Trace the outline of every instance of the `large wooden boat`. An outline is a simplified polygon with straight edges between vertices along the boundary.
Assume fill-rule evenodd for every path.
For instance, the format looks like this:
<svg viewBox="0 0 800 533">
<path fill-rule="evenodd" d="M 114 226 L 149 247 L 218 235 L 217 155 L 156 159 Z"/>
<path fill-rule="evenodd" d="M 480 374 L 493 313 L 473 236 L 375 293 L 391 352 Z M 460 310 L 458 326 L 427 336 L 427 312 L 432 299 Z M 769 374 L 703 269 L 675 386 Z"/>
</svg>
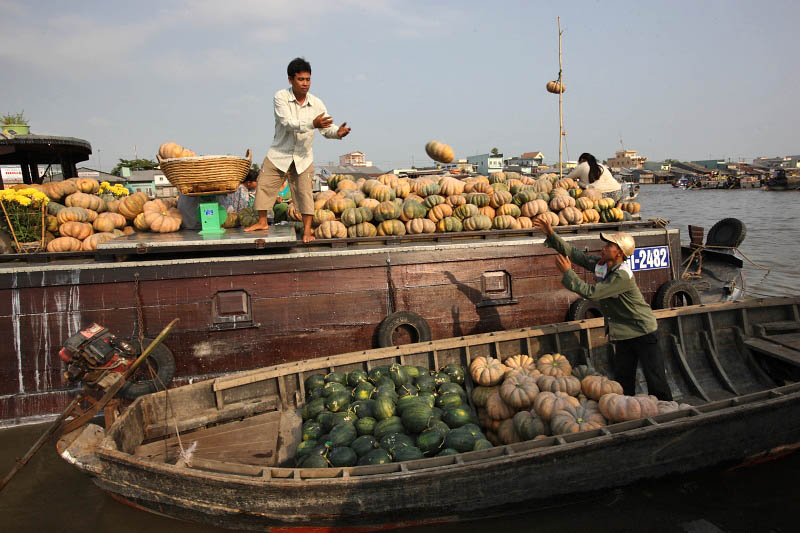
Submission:
<svg viewBox="0 0 800 533">
<path fill-rule="evenodd" d="M 450 456 L 379 465 L 320 469 L 293 468 L 292 454 L 300 438 L 300 410 L 305 398 L 304 378 L 314 373 L 363 369 L 394 362 L 438 368 L 451 362 L 466 365 L 476 356 L 491 355 L 504 359 L 519 352 L 534 355 L 558 350 L 574 364 L 587 363 L 606 371 L 611 347 L 607 342 L 601 318 L 461 337 L 294 362 L 218 378 L 139 398 L 107 431 L 91 424 L 59 440 L 60 455 L 93 478 L 96 484 L 118 499 L 148 511 L 233 528 L 261 530 L 310 527 L 383 529 L 405 525 L 465 519 L 497 510 L 532 510 L 538 502 L 556 499 L 567 494 L 622 485 L 636 481 L 784 452 L 798 446 L 800 435 L 800 298 L 778 298 L 696 306 L 657 311 L 659 344 L 667 357 L 668 382 L 676 399 L 692 406 L 681 410 L 583 432 L 554 436 Z M 189 462 L 178 452 L 195 447 Z"/>
<path fill-rule="evenodd" d="M 105 243 L 96 253 L 81 252 L 65 260 L 0 264 L 0 330 L 8 335 L 6 346 L 0 353 L 0 426 L 61 412 L 76 392 L 63 377 L 64 366 L 54 356 L 63 341 L 91 322 L 100 323 L 121 337 L 153 336 L 177 316 L 182 321 L 167 341 L 175 360 L 177 385 L 241 370 L 372 348 L 387 334 L 395 344 L 417 340 L 423 328 L 435 339 L 563 321 L 576 296 L 562 287 L 553 259 L 554 251 L 544 246 L 542 234 L 533 229 L 316 241 L 310 246 L 299 245 L 291 228 L 275 226 L 267 236 L 235 230 L 211 240 L 191 231 L 174 234 L 142 234 Z M 649 303 L 666 283 L 679 278 L 680 238 L 678 229 L 643 221 L 563 227 L 561 235 L 578 248 L 598 255 L 602 246 L 599 231 L 630 231 L 640 249 L 659 249 L 662 254 L 634 275 L 640 289 Z M 407 324 L 408 312 L 417 315 L 422 322 Z M 588 282 L 592 273 L 581 272 Z"/>
</svg>

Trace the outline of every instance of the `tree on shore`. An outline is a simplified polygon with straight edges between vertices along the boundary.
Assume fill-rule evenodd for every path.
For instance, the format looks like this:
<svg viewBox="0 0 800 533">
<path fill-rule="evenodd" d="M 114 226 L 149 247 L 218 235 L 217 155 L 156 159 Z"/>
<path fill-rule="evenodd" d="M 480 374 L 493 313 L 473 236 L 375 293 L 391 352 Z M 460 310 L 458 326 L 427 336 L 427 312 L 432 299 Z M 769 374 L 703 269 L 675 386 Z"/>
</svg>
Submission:
<svg viewBox="0 0 800 533">
<path fill-rule="evenodd" d="M 121 176 L 121 171 L 122 167 L 129 167 L 131 171 L 138 170 L 152 170 L 158 168 L 158 162 L 148 159 L 141 158 L 139 159 L 131 159 L 133 160 L 120 159 L 118 164 L 113 169 L 110 173 L 116 176 Z"/>
<path fill-rule="evenodd" d="M 494 147 L 491 150 L 491 154 L 494 155 L 498 155 L 499 151 L 498 148 Z"/>
</svg>

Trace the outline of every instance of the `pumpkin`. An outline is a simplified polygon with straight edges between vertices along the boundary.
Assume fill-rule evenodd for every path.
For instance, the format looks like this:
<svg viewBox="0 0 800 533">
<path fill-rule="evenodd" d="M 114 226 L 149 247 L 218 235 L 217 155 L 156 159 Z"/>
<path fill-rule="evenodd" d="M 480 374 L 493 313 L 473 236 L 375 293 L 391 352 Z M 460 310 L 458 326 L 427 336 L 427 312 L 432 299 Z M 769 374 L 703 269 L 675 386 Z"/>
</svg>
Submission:
<svg viewBox="0 0 800 533">
<path fill-rule="evenodd" d="M 563 82 L 556 80 L 547 82 L 546 87 L 547 92 L 555 94 L 564 93 L 565 91 L 565 86 Z"/>
<path fill-rule="evenodd" d="M 378 184 L 370 188 L 369 196 L 374 199 L 380 202 L 391 201 L 395 199 L 396 197 L 395 191 L 391 188 L 382 184 Z"/>
<path fill-rule="evenodd" d="M 406 224 L 406 230 L 408 234 L 412 234 L 433 233 L 436 231 L 436 224 L 431 220 L 427 218 L 420 218 L 409 220 Z"/>
<path fill-rule="evenodd" d="M 453 209 L 448 205 L 443 203 L 434 206 L 428 211 L 427 218 L 436 223 L 445 218 L 450 217 L 453 213 Z"/>
<path fill-rule="evenodd" d="M 473 204 L 479 207 L 488 206 L 490 198 L 488 194 L 484 193 L 477 192 L 473 192 L 466 195 L 466 199 L 467 203 Z"/>
<path fill-rule="evenodd" d="M 382 236 L 389 236 L 393 235 L 400 236 L 406 234 L 406 229 L 404 224 L 402 221 L 395 219 L 391 219 L 380 222 L 377 227 L 377 235 Z"/>
<path fill-rule="evenodd" d="M 529 217 L 521 216 L 517 218 L 518 225 L 519 223 L 520 228 L 525 229 L 532 228 L 533 226 L 532 220 Z"/>
<path fill-rule="evenodd" d="M 356 224 L 348 226 L 347 229 L 347 236 L 351 238 L 368 237 L 373 237 L 377 235 L 377 228 L 370 222 L 361 222 Z"/>
<path fill-rule="evenodd" d="M 131 220 L 135 218 L 136 215 L 143 212 L 143 206 L 148 200 L 146 193 L 138 192 L 121 199 L 118 209 L 119 213 L 123 215 L 127 219 Z"/>
<path fill-rule="evenodd" d="M 446 203 L 455 209 L 455 208 L 466 204 L 466 200 L 464 196 L 460 194 L 456 195 L 451 195 L 446 197 Z"/>
<path fill-rule="evenodd" d="M 571 375 L 571 365 L 566 357 L 559 353 L 553 354 L 545 354 L 538 358 L 536 365 L 538 370 L 544 375 L 553 376 L 567 376 Z"/>
<path fill-rule="evenodd" d="M 56 216 L 57 220 L 60 224 L 71 221 L 83 222 L 87 222 L 90 216 L 88 210 L 80 207 L 66 207 L 61 209 Z"/>
<path fill-rule="evenodd" d="M 581 391 L 581 381 L 572 375 L 564 376 L 559 376 L 541 375 L 536 380 L 537 385 L 541 391 L 558 392 L 563 392 L 572 396 L 577 396 Z"/>
<path fill-rule="evenodd" d="M 548 206 L 546 202 L 540 199 L 534 199 L 522 205 L 520 209 L 520 216 L 524 216 L 532 218 L 539 214 L 544 213 L 548 211 Z"/>
<path fill-rule="evenodd" d="M 452 147 L 434 140 L 427 143 L 425 147 L 425 150 L 428 156 L 435 161 L 446 164 L 451 162 L 454 158 L 454 152 Z"/>
<path fill-rule="evenodd" d="M 391 201 L 383 201 L 375 209 L 373 213 L 374 220 L 380 222 L 399 218 L 402 212 L 401 207 Z"/>
<path fill-rule="evenodd" d="M 552 190 L 553 186 L 551 181 L 546 178 L 540 178 L 535 180 L 532 186 L 536 192 L 544 193 L 548 193 Z"/>
<path fill-rule="evenodd" d="M 557 214 L 550 211 L 547 211 L 536 216 L 534 219 L 543 218 L 547 220 L 552 227 L 560 225 L 560 220 Z"/>
<path fill-rule="evenodd" d="M 559 225 L 575 225 L 579 224 L 583 222 L 583 214 L 580 210 L 575 207 L 568 206 L 563 209 L 559 212 Z"/>
<path fill-rule="evenodd" d="M 572 368 L 572 375 L 582 381 L 584 377 L 591 376 L 596 376 L 600 375 L 596 370 L 588 365 L 578 365 Z"/>
<path fill-rule="evenodd" d="M 49 214 L 56 216 L 60 210 L 65 208 L 65 206 L 53 200 L 51 200 L 47 205 L 47 210 Z"/>
<path fill-rule="evenodd" d="M 512 368 L 508 368 L 506 373 L 506 377 L 513 375 L 519 374 L 523 374 L 527 375 L 531 377 L 538 378 L 541 374 L 535 366 L 528 366 Z"/>
<path fill-rule="evenodd" d="M 658 414 L 662 414 L 676 411 L 691 408 L 691 405 L 684 403 L 679 404 L 674 401 L 657 401 Z"/>
<path fill-rule="evenodd" d="M 48 231 L 53 232 L 57 231 L 58 227 L 58 221 L 56 217 L 52 215 L 46 215 L 45 222 L 45 230 Z"/>
<path fill-rule="evenodd" d="M 524 204 L 537 199 L 537 193 L 531 190 L 522 190 L 513 195 L 512 202 L 519 206 L 525 205 Z"/>
<path fill-rule="evenodd" d="M 541 435 L 545 436 L 550 435 L 551 432 L 549 423 L 540 417 L 535 412 L 527 411 L 517 412 L 512 419 L 515 429 L 521 440 L 531 440 Z"/>
<path fill-rule="evenodd" d="M 359 203 L 367 197 L 362 191 L 358 190 L 348 190 L 343 193 L 343 197 L 351 200 L 358 206 Z"/>
<path fill-rule="evenodd" d="M 238 213 L 239 223 L 240 227 L 248 227 L 258 222 L 259 218 L 257 211 L 251 207 L 243 207 Z"/>
<path fill-rule="evenodd" d="M 88 217 L 87 222 L 91 224 L 95 221 L 99 213 L 95 211 L 90 209 L 87 209 Z"/>
<path fill-rule="evenodd" d="M 549 206 L 552 211 L 559 211 L 567 207 L 574 207 L 575 203 L 575 199 L 567 195 L 557 195 L 551 199 Z"/>
<path fill-rule="evenodd" d="M 335 217 L 341 215 L 344 211 L 348 209 L 355 208 L 356 206 L 355 202 L 351 199 L 346 198 L 342 197 L 331 197 L 326 203 L 326 209 L 334 213 Z"/>
<path fill-rule="evenodd" d="M 631 214 L 635 214 L 640 212 L 641 208 L 640 203 L 631 201 L 629 202 L 621 202 L 616 206 L 620 209 Z"/>
<path fill-rule="evenodd" d="M 493 172 L 489 174 L 488 180 L 490 184 L 501 183 L 507 182 L 508 178 L 504 172 Z"/>
<path fill-rule="evenodd" d="M 46 250 L 49 252 L 62 252 L 77 251 L 81 250 L 82 242 L 76 238 L 68 236 L 63 236 L 54 239 L 47 243 Z"/>
<path fill-rule="evenodd" d="M 441 233 L 452 232 L 458 232 L 462 231 L 463 227 L 462 223 L 457 217 L 448 216 L 441 219 L 436 223 L 437 231 Z"/>
<path fill-rule="evenodd" d="M 146 231 L 150 229 L 144 217 L 145 217 L 144 213 L 140 213 L 135 217 L 133 221 L 133 225 L 136 230 L 142 231 Z"/>
<path fill-rule="evenodd" d="M 341 221 L 344 225 L 349 227 L 366 222 L 370 222 L 373 218 L 373 211 L 366 207 L 347 208 L 341 215 Z"/>
<path fill-rule="evenodd" d="M 485 407 L 490 396 L 499 390 L 498 386 L 487 387 L 483 386 L 478 386 L 473 388 L 472 395 L 473 404 L 477 407 Z"/>
<path fill-rule="evenodd" d="M 224 222 L 221 227 L 228 229 L 238 227 L 239 222 L 238 217 L 238 213 L 235 211 L 228 211 Z M 278 205 L 280 204 L 275 204 Z"/>
<path fill-rule="evenodd" d="M 594 208 L 594 201 L 588 198 L 581 197 L 576 200 L 575 208 L 576 207 L 581 210 L 592 209 Z"/>
<path fill-rule="evenodd" d="M 475 383 L 484 386 L 491 386 L 496 385 L 501 382 L 505 374 L 507 367 L 496 358 L 480 356 L 472 361 L 469 368 L 471 377 Z"/>
<path fill-rule="evenodd" d="M 485 215 L 481 214 L 477 214 L 477 215 L 467 218 L 463 222 L 463 229 L 466 231 L 483 231 L 491 229 L 492 225 L 492 219 Z"/>
<path fill-rule="evenodd" d="M 114 229 L 118 229 L 124 227 L 126 224 L 126 220 L 121 214 L 107 212 L 105 213 L 100 213 L 93 223 L 94 230 L 101 232 L 113 232 Z"/>
<path fill-rule="evenodd" d="M 453 178 L 449 177 L 444 177 L 438 184 L 440 188 L 439 194 L 446 196 L 461 195 L 464 191 L 465 186 L 464 182 L 458 179 Z"/>
<path fill-rule="evenodd" d="M 536 383 L 536 379 L 523 373 L 518 373 L 511 376 L 507 376 L 504 380 L 498 392 L 504 403 L 517 410 L 530 408 L 536 396 L 540 392 Z"/>
<path fill-rule="evenodd" d="M 135 231 L 134 227 L 130 226 L 126 226 L 122 228 L 122 231 L 123 235 L 130 235 L 135 233 Z"/>
<path fill-rule="evenodd" d="M 411 190 L 410 185 L 407 181 L 402 181 L 398 180 L 396 184 L 393 187 L 396 197 L 401 198 L 405 198 L 411 194 Z"/>
<path fill-rule="evenodd" d="M 562 178 L 555 182 L 554 186 L 555 188 L 572 189 L 577 188 L 578 184 L 574 180 L 570 178 Z"/>
<path fill-rule="evenodd" d="M 473 204 L 468 204 L 466 203 L 457 207 L 453 211 L 452 215 L 462 220 L 464 220 L 470 217 L 474 216 L 478 214 L 478 207 Z"/>
<path fill-rule="evenodd" d="M 657 401 L 652 397 L 643 395 L 627 396 L 615 393 L 610 393 L 601 397 L 598 403 L 599 409 L 603 416 L 611 422 L 618 422 L 638 419 L 653 416 L 658 414 L 658 408 Z"/>
<path fill-rule="evenodd" d="M 358 189 L 358 187 L 354 181 L 347 179 L 349 180 L 341 180 L 338 184 L 335 191 L 343 193 L 346 191 L 353 191 Z"/>
<path fill-rule="evenodd" d="M 595 376 L 586 376 L 581 381 L 581 389 L 584 395 L 588 398 L 596 401 L 600 399 L 603 395 L 612 393 L 619 394 L 624 394 L 621 384 L 604 376 L 593 375 Z"/>
<path fill-rule="evenodd" d="M 554 435 L 581 432 L 596 429 L 607 425 L 606 420 L 596 407 L 591 405 L 593 402 L 577 406 L 569 406 L 561 409 L 554 413 L 550 422 L 550 426 Z"/>
<path fill-rule="evenodd" d="M 348 236 L 347 228 L 339 221 L 332 220 L 330 221 L 325 221 L 316 228 L 315 235 L 318 238 L 323 239 L 344 238 Z"/>
<path fill-rule="evenodd" d="M 336 214 L 329 210 L 325 209 L 316 209 L 312 218 L 312 224 L 314 228 L 320 225 L 324 222 L 336 219 Z"/>
<path fill-rule="evenodd" d="M 167 159 L 172 158 L 179 157 L 184 148 L 176 143 L 172 142 L 166 142 L 161 145 L 158 152 L 159 156 L 163 159 Z"/>
<path fill-rule="evenodd" d="M 58 201 L 66 196 L 77 192 L 77 187 L 75 183 L 69 179 L 65 181 L 50 183 L 46 190 L 46 194 L 50 197 L 51 200 Z"/>
<path fill-rule="evenodd" d="M 600 218 L 599 212 L 592 208 L 588 208 L 590 209 L 585 209 L 582 213 L 583 221 L 590 224 L 599 222 Z"/>
<path fill-rule="evenodd" d="M 604 210 L 611 209 L 615 204 L 614 200 L 610 198 L 601 197 L 600 199 L 595 201 L 595 208 L 599 210 Z"/>
<path fill-rule="evenodd" d="M 355 181 L 352 175 L 339 174 L 335 174 L 328 177 L 327 183 L 329 190 L 336 190 L 341 182 L 346 181 L 351 181 L 355 186 Z"/>
<path fill-rule="evenodd" d="M 521 211 L 519 207 L 515 204 L 511 203 L 507 203 L 502 205 L 496 209 L 496 216 L 508 215 L 516 218 L 517 217 L 521 216 Z"/>
<path fill-rule="evenodd" d="M 498 427 L 497 431 L 497 435 L 501 443 L 506 444 L 513 444 L 521 441 L 520 435 L 519 437 L 514 426 L 513 419 L 509 418 L 510 419 L 503 420 Z"/>
<path fill-rule="evenodd" d="M 492 420 L 502 420 L 509 419 L 514 416 L 515 411 L 503 401 L 499 393 L 499 389 L 487 397 L 486 406 L 487 413 Z"/>
<path fill-rule="evenodd" d="M 161 233 L 174 232 L 179 230 L 182 222 L 182 216 L 178 210 L 174 208 L 164 209 L 157 209 L 165 205 L 159 201 L 156 205 L 154 201 L 154 205 L 150 205 L 147 210 L 143 212 L 144 223 L 148 226 L 150 231 Z"/>
<path fill-rule="evenodd" d="M 424 218 L 427 214 L 428 209 L 423 204 L 418 201 L 411 199 L 403 202 L 402 206 L 400 206 L 400 219 L 405 222 L 417 218 Z"/>
<path fill-rule="evenodd" d="M 119 212 L 119 208 L 120 200 L 118 199 L 114 199 L 110 200 L 106 200 L 106 211 L 114 213 L 118 213 Z"/>
<path fill-rule="evenodd" d="M 99 244 L 112 240 L 116 237 L 112 232 L 102 232 L 93 234 L 84 239 L 82 243 L 82 251 L 92 251 L 97 250 Z"/>
<path fill-rule="evenodd" d="M 483 193 L 487 194 L 491 197 L 493 195 L 494 191 L 493 187 L 490 184 L 482 182 L 477 182 L 473 184 L 470 192 Z"/>
<path fill-rule="evenodd" d="M 365 199 L 358 203 L 358 207 L 365 207 L 371 210 L 372 211 L 381 203 L 376 200 L 371 198 L 365 198 Z"/>
<path fill-rule="evenodd" d="M 583 191 L 581 198 L 587 199 L 593 201 L 596 205 L 596 202 L 603 198 L 602 193 L 597 190 L 598 189 L 590 188 Z M 593 206 L 598 209 L 597 205 Z"/>
<path fill-rule="evenodd" d="M 576 407 L 580 405 L 578 399 L 563 392 L 551 392 L 545 391 L 539 393 L 534 400 L 533 405 L 533 409 L 540 417 L 549 422 L 554 414 L 562 409 L 571 406 Z"/>
<path fill-rule="evenodd" d="M 428 183 L 424 183 L 417 188 L 417 192 L 420 196 L 425 197 L 435 195 L 439 195 L 440 187 L 437 183 L 429 182 Z"/>
<path fill-rule="evenodd" d="M 75 182 L 77 190 L 83 193 L 94 194 L 98 192 L 100 188 L 100 183 L 96 179 L 87 177 L 76 178 Z"/>
<path fill-rule="evenodd" d="M 445 198 L 439 195 L 434 194 L 428 196 L 423 200 L 422 204 L 426 209 L 430 209 L 437 205 L 445 203 Z"/>
<path fill-rule="evenodd" d="M 491 195 L 489 205 L 496 209 L 503 205 L 511 203 L 513 198 L 512 194 L 510 192 L 499 190 L 495 190 L 493 195 Z"/>
<path fill-rule="evenodd" d="M 519 224 L 516 218 L 509 215 L 503 215 L 497 216 L 492 220 L 492 227 L 499 230 L 506 229 L 519 229 Z"/>
<path fill-rule="evenodd" d="M 519 354 L 509 357 L 502 362 L 510 369 L 517 368 L 522 368 L 535 367 L 535 360 L 528 355 L 524 354 Z"/>
<path fill-rule="evenodd" d="M 555 188 L 551 190 L 550 195 L 551 199 L 556 197 L 565 196 L 570 196 L 568 191 L 566 189 L 560 188 Z"/>
<path fill-rule="evenodd" d="M 506 192 L 510 193 L 508 186 L 504 183 L 494 183 L 492 186 L 494 190 L 495 193 L 500 192 Z"/>
</svg>

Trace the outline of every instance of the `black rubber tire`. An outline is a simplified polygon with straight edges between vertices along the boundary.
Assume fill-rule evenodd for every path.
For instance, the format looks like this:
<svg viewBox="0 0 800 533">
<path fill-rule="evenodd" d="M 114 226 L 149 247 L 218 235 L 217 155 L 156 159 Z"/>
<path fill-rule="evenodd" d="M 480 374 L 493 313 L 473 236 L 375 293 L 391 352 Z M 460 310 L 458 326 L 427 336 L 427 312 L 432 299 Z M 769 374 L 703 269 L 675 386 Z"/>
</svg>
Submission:
<svg viewBox="0 0 800 533">
<path fill-rule="evenodd" d="M 741 220 L 734 218 L 726 218 L 715 223 L 709 231 L 706 240 L 706 245 L 715 246 L 737 247 L 744 241 L 746 234 L 746 226 Z"/>
<path fill-rule="evenodd" d="M 589 318 L 595 318 L 603 316 L 598 303 L 583 298 L 579 298 L 570 305 L 567 315 L 567 320 L 570 321 L 583 320 Z"/>
<path fill-rule="evenodd" d="M 416 334 L 416 342 L 425 342 L 431 340 L 431 331 L 427 322 L 418 314 L 408 311 L 399 311 L 389 315 L 382 320 L 377 329 L 377 343 L 379 347 L 389 347 L 394 346 L 392 338 L 395 330 L 401 326 L 409 326 Z"/>
<path fill-rule="evenodd" d="M 660 287 L 654 297 L 652 307 L 655 309 L 665 309 L 671 307 L 672 300 L 677 297 L 680 298 L 677 307 L 681 307 L 691 305 L 697 305 L 701 303 L 700 295 L 694 286 L 687 282 L 680 280 L 671 280 Z"/>
<path fill-rule="evenodd" d="M 118 392 L 118 396 L 126 399 L 133 400 L 143 395 L 152 393 L 162 389 L 169 384 L 175 374 L 176 368 L 174 357 L 170 349 L 166 346 L 162 342 L 154 348 L 146 360 L 137 369 L 136 375 L 149 376 L 148 362 L 153 366 L 159 379 L 153 380 L 134 381 L 127 384 Z M 153 339 L 143 339 L 143 346 L 146 348 Z M 131 342 L 134 346 L 138 346 L 138 340 Z"/>
</svg>

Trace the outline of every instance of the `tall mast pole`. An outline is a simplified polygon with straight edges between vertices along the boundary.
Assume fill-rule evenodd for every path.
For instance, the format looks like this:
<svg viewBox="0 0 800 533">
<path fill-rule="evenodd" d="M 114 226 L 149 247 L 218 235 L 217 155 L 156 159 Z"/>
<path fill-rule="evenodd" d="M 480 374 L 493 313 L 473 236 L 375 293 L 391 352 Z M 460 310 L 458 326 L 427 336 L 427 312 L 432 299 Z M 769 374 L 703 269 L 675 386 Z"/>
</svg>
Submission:
<svg viewBox="0 0 800 533">
<path fill-rule="evenodd" d="M 559 61 L 559 72 L 558 81 L 559 91 L 558 95 L 559 99 L 559 178 L 563 177 L 563 168 L 562 151 L 564 131 L 563 126 L 563 74 L 562 51 L 562 32 L 560 26 L 560 15 L 557 20 L 558 22 L 558 39 Z"/>
</svg>

